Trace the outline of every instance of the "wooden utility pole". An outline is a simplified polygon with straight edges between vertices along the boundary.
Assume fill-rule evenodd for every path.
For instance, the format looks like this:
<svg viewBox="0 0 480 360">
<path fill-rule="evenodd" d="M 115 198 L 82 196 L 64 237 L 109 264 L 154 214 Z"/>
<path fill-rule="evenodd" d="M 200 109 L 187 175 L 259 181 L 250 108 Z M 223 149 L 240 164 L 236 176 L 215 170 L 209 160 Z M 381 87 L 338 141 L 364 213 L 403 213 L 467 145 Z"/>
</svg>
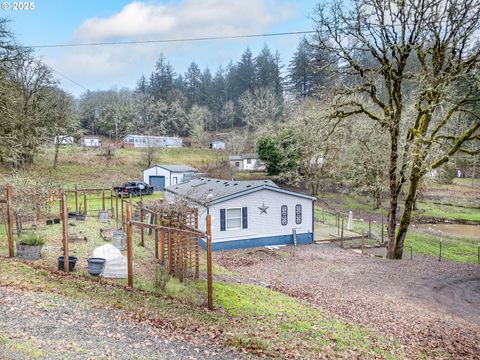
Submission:
<svg viewBox="0 0 480 360">
<path fill-rule="evenodd" d="M 126 222 L 127 244 L 127 260 L 128 282 L 128 286 L 133 288 L 133 255 L 132 226 L 131 222 L 132 214 L 132 205 L 130 201 L 126 206 Z"/>
<path fill-rule="evenodd" d="M 207 282 L 208 302 L 208 306 L 209 310 L 213 310 L 213 290 L 212 267 L 212 247 L 211 224 L 211 215 L 209 214 L 206 219 L 206 225 L 207 247 Z"/>
<path fill-rule="evenodd" d="M 62 192 L 61 197 L 61 211 L 62 229 L 63 249 L 64 269 L 63 267 L 64 272 L 69 272 L 69 260 L 68 237 L 68 216 L 66 202 L 66 196 L 65 192 Z"/>
<path fill-rule="evenodd" d="M 7 235 L 8 249 L 9 257 L 13 257 L 14 256 L 14 252 L 13 229 L 13 191 L 12 187 L 9 183 L 7 186 L 6 184 L 6 190 L 7 212 Z"/>
</svg>

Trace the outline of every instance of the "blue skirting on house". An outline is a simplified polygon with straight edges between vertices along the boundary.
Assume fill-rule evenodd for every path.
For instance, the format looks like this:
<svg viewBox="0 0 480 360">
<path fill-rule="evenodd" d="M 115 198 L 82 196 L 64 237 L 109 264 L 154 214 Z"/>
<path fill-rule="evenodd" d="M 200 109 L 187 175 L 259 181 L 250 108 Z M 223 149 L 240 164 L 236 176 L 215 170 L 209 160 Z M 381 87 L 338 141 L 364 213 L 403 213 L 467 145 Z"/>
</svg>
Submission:
<svg viewBox="0 0 480 360">
<path fill-rule="evenodd" d="M 224 241 L 212 242 L 212 251 L 217 251 L 239 249 L 259 247 L 279 245 L 294 245 L 293 235 L 280 235 L 278 236 L 260 237 L 235 240 L 228 240 Z M 297 244 L 313 244 L 313 233 L 305 233 L 303 234 L 297 234 Z M 202 248 L 206 249 L 206 239 L 200 239 L 199 242 Z"/>
</svg>

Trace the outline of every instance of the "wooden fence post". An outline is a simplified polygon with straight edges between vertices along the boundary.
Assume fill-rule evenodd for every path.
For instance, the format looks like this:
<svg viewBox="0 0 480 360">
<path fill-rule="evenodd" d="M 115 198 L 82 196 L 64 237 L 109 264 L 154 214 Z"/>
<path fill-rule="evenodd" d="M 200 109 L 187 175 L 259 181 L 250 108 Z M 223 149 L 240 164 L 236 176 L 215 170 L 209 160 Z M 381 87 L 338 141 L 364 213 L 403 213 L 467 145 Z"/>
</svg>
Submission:
<svg viewBox="0 0 480 360">
<path fill-rule="evenodd" d="M 207 246 L 207 281 L 208 303 L 208 309 L 213 311 L 213 291 L 212 280 L 213 282 L 212 275 L 212 253 L 211 220 L 211 215 L 209 214 L 206 219 L 206 224 Z"/>
<path fill-rule="evenodd" d="M 155 257 L 158 261 L 159 257 L 159 231 L 158 227 L 155 227 L 155 231 L 154 235 L 155 239 Z M 155 213 L 150 215 L 154 217 L 154 219 L 153 223 L 157 226 L 158 226 L 157 221 L 157 214 Z"/>
<path fill-rule="evenodd" d="M 132 204 L 127 202 L 126 209 L 126 222 L 127 244 L 127 260 L 128 282 L 128 286 L 133 288 L 133 255 L 132 226 L 131 222 L 132 214 Z"/>
<path fill-rule="evenodd" d="M 77 185 L 75 185 L 75 191 L 74 189 L 75 193 L 75 213 L 78 214 L 78 192 Z"/>
<path fill-rule="evenodd" d="M 161 232 L 160 243 L 160 261 L 163 266 L 165 261 L 165 258 L 164 260 L 165 250 L 165 230 L 162 226 Z"/>
<path fill-rule="evenodd" d="M 369 238 L 371 238 L 371 225 L 372 221 L 371 217 L 369 217 L 368 230 L 367 238 L 371 239 Z"/>
<path fill-rule="evenodd" d="M 362 228 L 361 243 L 361 254 L 364 255 L 365 249 L 365 244 L 364 231 Z"/>
<path fill-rule="evenodd" d="M 66 196 L 65 192 L 62 192 L 61 197 L 61 210 L 62 230 L 63 248 L 63 252 L 64 266 L 63 271 L 65 272 L 69 272 L 69 260 L 68 237 L 68 217 L 66 200 Z"/>
<path fill-rule="evenodd" d="M 87 215 L 87 196 L 86 191 L 83 191 L 84 199 L 84 213 L 86 217 Z"/>
<path fill-rule="evenodd" d="M 13 229 L 13 189 L 12 187 L 9 183 L 6 187 L 7 214 L 7 233 L 8 251 L 9 257 L 13 257 L 14 256 L 14 252 Z"/>
</svg>

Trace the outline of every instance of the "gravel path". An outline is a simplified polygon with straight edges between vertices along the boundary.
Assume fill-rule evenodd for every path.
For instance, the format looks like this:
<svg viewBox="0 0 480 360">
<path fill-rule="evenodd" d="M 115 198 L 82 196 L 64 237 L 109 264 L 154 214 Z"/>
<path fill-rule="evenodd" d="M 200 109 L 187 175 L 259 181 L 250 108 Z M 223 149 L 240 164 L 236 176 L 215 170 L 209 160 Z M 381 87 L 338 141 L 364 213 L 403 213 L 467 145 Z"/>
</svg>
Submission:
<svg viewBox="0 0 480 360">
<path fill-rule="evenodd" d="M 12 288 L 0 287 L 0 359 L 99 359 L 238 359 L 243 357 L 236 353 L 229 352 L 214 345 L 208 346 L 187 342 L 172 334 L 144 323 L 133 321 L 121 311 L 94 308 L 82 302 L 72 300 L 60 295 L 48 293 L 29 292 Z"/>
<path fill-rule="evenodd" d="M 413 260 L 391 261 L 372 256 L 362 256 L 350 250 L 343 250 L 333 244 L 324 244 L 295 247 L 286 247 L 277 251 L 262 249 L 224 252 L 215 254 L 215 260 L 247 279 L 261 281 L 283 292 L 319 305 L 329 312 L 356 323 L 369 325 L 390 339 L 398 341 L 413 356 L 415 350 L 429 349 L 429 357 L 444 358 L 450 354 L 457 358 L 480 359 L 480 267 L 476 265 L 460 264 L 446 261 L 442 263 L 430 257 L 417 256 Z"/>
</svg>

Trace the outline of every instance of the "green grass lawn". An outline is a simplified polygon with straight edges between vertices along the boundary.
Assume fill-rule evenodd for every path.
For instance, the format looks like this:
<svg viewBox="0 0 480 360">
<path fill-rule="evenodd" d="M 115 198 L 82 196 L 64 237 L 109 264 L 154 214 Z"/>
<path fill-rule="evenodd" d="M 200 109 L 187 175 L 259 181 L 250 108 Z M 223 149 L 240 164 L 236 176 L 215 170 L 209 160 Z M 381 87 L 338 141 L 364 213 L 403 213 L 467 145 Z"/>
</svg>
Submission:
<svg viewBox="0 0 480 360">
<path fill-rule="evenodd" d="M 440 253 L 440 240 L 442 240 L 442 259 L 446 259 L 457 262 L 476 264 L 478 263 L 478 245 L 476 241 L 464 238 L 444 237 L 441 238 L 437 236 L 417 231 L 410 229 L 405 240 L 404 253 L 404 258 L 408 258 L 410 251 L 410 245 L 412 248 L 412 252 L 432 256 L 438 258 Z"/>
<path fill-rule="evenodd" d="M 463 220 L 472 221 L 480 221 L 480 209 L 476 208 L 461 207 L 457 206 L 436 204 L 432 202 L 421 202 L 419 201 L 417 205 L 419 210 L 414 212 L 414 217 L 433 217 L 443 219 Z"/>
</svg>

